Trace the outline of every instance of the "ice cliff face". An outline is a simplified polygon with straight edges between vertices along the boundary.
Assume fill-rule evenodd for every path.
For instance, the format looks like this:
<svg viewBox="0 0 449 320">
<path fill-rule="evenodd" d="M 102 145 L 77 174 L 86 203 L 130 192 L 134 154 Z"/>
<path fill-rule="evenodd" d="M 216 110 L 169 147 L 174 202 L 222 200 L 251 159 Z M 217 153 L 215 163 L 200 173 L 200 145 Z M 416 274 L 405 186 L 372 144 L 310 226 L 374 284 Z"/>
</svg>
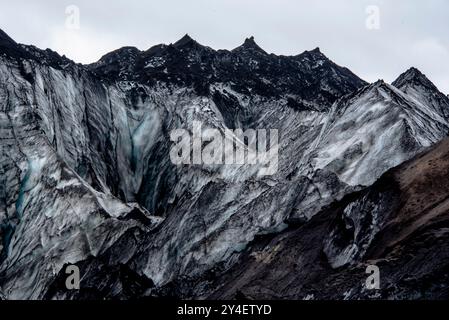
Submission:
<svg viewBox="0 0 449 320">
<path fill-rule="evenodd" d="M 44 298 L 129 297 L 172 294 L 199 296 L 206 293 L 204 279 L 218 277 L 236 264 L 251 244 L 263 235 L 276 234 L 293 225 L 306 224 L 327 205 L 374 182 L 387 170 L 409 159 L 425 148 L 444 138 L 448 132 L 449 101 L 418 70 L 410 69 L 391 85 L 381 82 L 367 84 L 345 68 L 336 65 L 317 49 L 290 57 L 268 54 L 250 38 L 241 46 L 231 51 L 210 49 L 186 36 L 174 44 L 156 46 L 146 51 L 125 47 L 106 55 L 96 63 L 88 66 L 79 65 L 51 51 L 18 44 L 0 31 L 0 223 L 1 227 L 0 292 L 6 298 Z M 260 165 L 173 165 L 170 160 L 170 131 L 181 128 L 191 131 L 194 120 L 217 130 L 258 128 L 279 130 L 279 169 L 273 176 L 259 176 Z M 67 291 L 64 286 L 64 266 L 77 263 L 83 276 L 81 291 Z M 330 241 L 326 248 L 334 255 L 333 265 L 346 264 L 356 253 L 340 257 Z M 183 286 L 190 281 L 198 281 L 197 292 L 184 291 Z"/>
<path fill-rule="evenodd" d="M 232 268 L 228 269 L 217 276 L 168 286 L 161 291 L 165 293 L 219 299 L 241 298 L 250 299 L 407 299 L 447 299 L 449 282 L 448 247 L 448 223 L 449 213 L 448 192 L 449 140 L 445 139 L 433 147 L 386 173 L 372 185 L 360 191 L 349 194 L 313 217 L 309 222 L 300 226 L 294 226 L 276 235 L 260 237 L 251 243 Z M 379 289 L 373 290 L 366 286 L 367 268 L 374 265 L 378 268 L 380 284 Z"/>
</svg>

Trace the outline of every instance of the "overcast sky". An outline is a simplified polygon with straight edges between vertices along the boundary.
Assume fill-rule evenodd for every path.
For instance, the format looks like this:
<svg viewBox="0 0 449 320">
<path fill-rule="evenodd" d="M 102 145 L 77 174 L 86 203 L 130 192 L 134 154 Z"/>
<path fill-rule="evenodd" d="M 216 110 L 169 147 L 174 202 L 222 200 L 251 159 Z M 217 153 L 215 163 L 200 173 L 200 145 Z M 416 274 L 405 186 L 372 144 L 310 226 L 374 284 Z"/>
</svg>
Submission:
<svg viewBox="0 0 449 320">
<path fill-rule="evenodd" d="M 109 0 L 50 0 L 44 1 L 0 0 L 0 27 L 18 42 L 35 45 L 41 48 L 50 48 L 78 62 L 89 63 L 98 60 L 103 54 L 125 45 L 135 46 L 143 50 L 159 43 L 173 43 L 187 33 L 202 44 L 218 49 L 231 49 L 241 44 L 245 38 L 253 35 L 257 43 L 269 53 L 292 55 L 317 47 L 333 61 L 350 69 L 364 79 L 371 82 L 381 78 L 391 83 L 400 73 L 412 66 L 419 68 L 445 93 L 449 93 L 449 1 L 445 0 L 272 0 Z M 72 9 L 66 10 L 69 5 L 75 5 L 79 10 L 79 30 L 76 24 L 76 14 Z"/>
</svg>

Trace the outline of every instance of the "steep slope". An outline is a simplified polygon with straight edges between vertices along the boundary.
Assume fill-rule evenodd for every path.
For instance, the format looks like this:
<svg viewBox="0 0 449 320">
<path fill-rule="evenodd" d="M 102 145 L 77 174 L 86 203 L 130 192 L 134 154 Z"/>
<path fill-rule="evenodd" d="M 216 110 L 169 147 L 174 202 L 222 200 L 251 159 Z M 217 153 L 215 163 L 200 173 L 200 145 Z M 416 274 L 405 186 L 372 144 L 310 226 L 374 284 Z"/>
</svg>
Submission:
<svg viewBox="0 0 449 320">
<path fill-rule="evenodd" d="M 333 107 L 316 147 L 315 154 L 311 161 L 318 168 L 326 168 L 338 174 L 339 178 L 346 183 L 353 185 L 357 184 L 370 185 L 386 170 L 399 164 L 408 159 L 424 147 L 427 147 L 441 140 L 449 134 L 449 123 L 443 112 L 444 104 L 433 104 L 440 109 L 431 108 L 417 100 L 417 96 L 424 100 L 439 93 L 436 89 L 431 87 L 417 95 L 410 96 L 392 86 L 381 81 L 364 88 L 352 96 L 346 97 Z"/>
<path fill-rule="evenodd" d="M 343 200 L 333 204 L 301 227 L 293 227 L 277 235 L 256 239 L 233 268 L 217 274 L 163 289 L 164 294 L 191 295 L 216 298 L 276 299 L 280 298 L 301 299 L 447 299 L 449 295 L 449 245 L 449 187 L 446 182 L 449 177 L 449 140 L 447 139 L 429 150 L 383 175 L 373 186 L 347 196 Z M 371 290 L 366 288 L 365 281 L 369 275 L 365 272 L 368 265 L 376 265 L 380 272 L 380 289 Z"/>
<path fill-rule="evenodd" d="M 232 267 L 248 244 L 261 235 L 280 232 L 293 223 L 305 223 L 328 204 L 372 182 L 386 170 L 409 158 L 447 134 L 447 124 L 438 111 L 431 114 L 403 92 L 381 82 L 361 88 L 364 83 L 347 69 L 337 66 L 316 49 L 290 58 L 267 54 L 251 38 L 233 51 L 215 50 L 203 46 L 187 36 L 174 44 L 156 46 L 144 52 L 128 47 L 112 52 L 91 66 L 78 65 L 49 51 L 19 44 L 32 58 L 6 55 L 0 57 L 0 95 L 3 102 L 1 129 L 7 139 L 2 140 L 1 153 L 0 215 L 2 248 L 0 290 L 5 298 L 30 298 L 133 297 L 152 293 L 148 289 L 167 286 L 185 278 L 200 278 L 216 269 Z M 215 128 L 224 134 L 230 128 L 277 129 L 279 133 L 278 170 L 271 176 L 259 176 L 264 165 L 174 165 L 170 160 L 170 131 L 183 128 L 192 133 L 193 121 L 200 121 L 204 128 Z M 62 265 L 70 262 L 79 265 L 84 273 L 85 291 L 67 292 L 64 288 Z M 66 239 L 88 238 L 74 254 Z M 51 273 L 44 273 L 53 266 L 49 255 L 60 255 L 59 261 Z M 32 257 L 28 248 L 41 247 L 38 255 Z M 130 287 L 123 283 L 125 277 L 134 279 Z M 92 245 L 90 239 L 99 239 L 100 248 Z M 239 141 L 243 148 L 250 149 L 249 142 Z M 226 139 L 236 139 L 235 134 L 229 133 Z M 390 135 L 376 133 L 390 130 Z M 46 241 L 49 236 L 59 242 Z M 44 240 L 35 236 L 40 231 Z M 72 210 L 70 203 L 80 206 Z M 57 214 L 57 219 L 47 218 Z"/>
<path fill-rule="evenodd" d="M 210 86 L 220 84 L 229 85 L 232 90 L 242 94 L 255 94 L 267 97 L 281 97 L 288 98 L 291 106 L 300 109 L 322 109 L 327 108 L 339 97 L 363 86 L 365 82 L 348 70 L 337 65 L 328 59 L 317 49 L 295 56 L 277 56 L 273 54 L 268 54 L 257 45 L 252 37 L 248 39 L 239 47 L 231 51 L 223 50 L 216 51 L 200 44 L 187 35 L 174 44 L 154 46 L 146 51 L 141 52 L 134 48 L 124 48 L 104 56 L 96 63 L 89 66 L 92 71 L 103 78 L 113 81 L 122 80 L 133 80 L 143 84 L 170 83 L 183 87 L 194 87 L 198 94 L 205 95 L 210 94 Z"/>
<path fill-rule="evenodd" d="M 422 109 L 429 114 L 436 116 L 438 121 L 438 115 L 443 115 L 446 120 L 449 116 L 449 98 L 438 90 L 434 84 L 423 74 L 417 68 L 411 68 L 397 78 L 392 84 L 412 98 L 415 102 L 419 104 Z"/>
</svg>

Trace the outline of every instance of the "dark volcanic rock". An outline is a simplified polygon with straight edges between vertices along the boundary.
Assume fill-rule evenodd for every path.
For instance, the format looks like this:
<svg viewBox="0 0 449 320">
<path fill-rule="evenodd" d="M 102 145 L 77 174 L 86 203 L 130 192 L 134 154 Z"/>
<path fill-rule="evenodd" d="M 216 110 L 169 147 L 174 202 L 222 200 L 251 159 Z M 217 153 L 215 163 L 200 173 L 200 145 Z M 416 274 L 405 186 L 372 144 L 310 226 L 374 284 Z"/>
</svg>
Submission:
<svg viewBox="0 0 449 320">
<path fill-rule="evenodd" d="M 7 35 L 4 31 L 0 29 L 0 54 L 8 55 L 8 56 L 16 58 L 31 58 L 31 55 L 26 52 L 23 48 Z"/>
<path fill-rule="evenodd" d="M 187 35 L 173 44 L 155 46 L 146 51 L 141 52 L 134 48 L 123 48 L 106 55 L 97 62 L 89 66 L 91 70 L 101 77 L 114 81 L 121 80 L 135 80 L 141 83 L 153 84 L 159 82 L 171 83 L 195 88 L 199 94 L 207 95 L 212 84 L 230 84 L 233 90 L 245 94 L 253 93 L 269 97 L 288 96 L 292 101 L 311 108 L 320 109 L 328 107 L 339 97 L 363 86 L 365 82 L 348 70 L 337 65 L 331 61 L 317 49 L 305 52 L 296 56 L 278 56 L 267 53 L 257 45 L 253 37 L 246 39 L 242 45 L 232 51 L 222 50 L 216 51 L 200 44 Z"/>
</svg>

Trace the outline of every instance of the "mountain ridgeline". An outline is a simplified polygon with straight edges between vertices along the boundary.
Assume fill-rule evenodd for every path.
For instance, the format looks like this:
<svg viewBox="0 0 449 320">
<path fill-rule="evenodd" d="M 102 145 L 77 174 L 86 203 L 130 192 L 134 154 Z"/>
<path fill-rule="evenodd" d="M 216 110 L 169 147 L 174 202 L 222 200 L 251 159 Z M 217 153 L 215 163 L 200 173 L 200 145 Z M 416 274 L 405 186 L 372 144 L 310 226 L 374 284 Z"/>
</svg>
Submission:
<svg viewBox="0 0 449 320">
<path fill-rule="evenodd" d="M 161 44 L 144 51 L 128 46 L 107 54 L 91 65 L 78 64 L 52 51 L 18 43 L 0 30 L 0 299 L 66 299 L 170 297 L 191 298 L 292 298 L 296 299 L 421 298 L 447 298 L 448 270 L 444 240 L 447 235 L 446 186 L 441 182 L 448 168 L 444 159 L 449 131 L 449 99 L 420 71 L 411 67 L 390 85 L 381 80 L 370 84 L 328 59 L 318 48 L 293 56 L 280 56 L 263 51 L 252 37 L 233 50 L 217 50 L 201 45 L 187 35 L 173 44 Z M 261 177 L 262 164 L 219 165 L 215 164 L 176 165 L 170 161 L 170 132 L 180 128 L 192 133 L 194 121 L 236 138 L 230 129 L 277 129 L 279 134 L 278 169 L 275 174 Z M 364 291 L 357 278 L 365 276 L 364 268 L 372 259 L 381 266 L 386 285 L 375 292 Z M 66 266 L 76 264 L 82 275 L 81 290 L 66 290 Z M 420 253 L 407 260 L 414 249 Z"/>
</svg>

